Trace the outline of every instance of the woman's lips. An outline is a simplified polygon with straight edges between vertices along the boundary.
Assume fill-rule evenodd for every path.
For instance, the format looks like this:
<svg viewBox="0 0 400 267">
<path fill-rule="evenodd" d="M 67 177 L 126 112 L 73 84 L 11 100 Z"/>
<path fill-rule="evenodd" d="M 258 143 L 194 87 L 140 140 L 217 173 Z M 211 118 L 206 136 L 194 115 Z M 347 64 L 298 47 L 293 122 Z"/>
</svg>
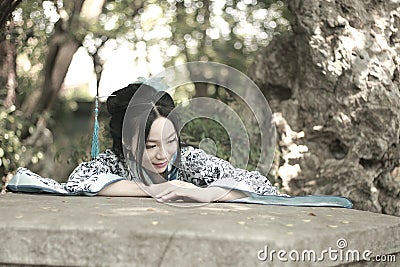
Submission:
<svg viewBox="0 0 400 267">
<path fill-rule="evenodd" d="M 157 163 L 153 163 L 153 165 L 157 168 L 162 168 L 166 166 L 168 162 L 169 161 L 164 161 L 166 162 L 160 163 L 155 164 Z"/>
</svg>

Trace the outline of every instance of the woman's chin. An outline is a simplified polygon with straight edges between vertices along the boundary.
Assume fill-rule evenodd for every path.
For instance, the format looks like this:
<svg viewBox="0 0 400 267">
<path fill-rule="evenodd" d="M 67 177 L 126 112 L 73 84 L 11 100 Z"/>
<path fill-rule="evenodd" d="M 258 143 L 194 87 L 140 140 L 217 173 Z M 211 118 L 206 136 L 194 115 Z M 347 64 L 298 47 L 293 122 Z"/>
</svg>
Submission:
<svg viewBox="0 0 400 267">
<path fill-rule="evenodd" d="M 158 168 L 154 167 L 150 169 L 145 168 L 146 170 L 152 173 L 157 174 L 161 174 L 165 173 L 165 172 L 167 168 L 167 167 L 162 168 Z"/>
<path fill-rule="evenodd" d="M 165 172 L 167 168 L 165 166 L 164 168 L 160 168 L 162 169 L 158 168 L 157 167 L 156 171 L 158 174 L 162 174 L 165 173 Z"/>
</svg>

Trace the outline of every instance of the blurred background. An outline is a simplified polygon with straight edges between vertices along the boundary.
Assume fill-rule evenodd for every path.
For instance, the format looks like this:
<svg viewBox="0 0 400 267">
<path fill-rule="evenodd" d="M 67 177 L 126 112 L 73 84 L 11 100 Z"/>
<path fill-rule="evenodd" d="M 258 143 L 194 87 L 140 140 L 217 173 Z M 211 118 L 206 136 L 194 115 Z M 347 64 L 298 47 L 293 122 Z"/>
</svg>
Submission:
<svg viewBox="0 0 400 267">
<path fill-rule="evenodd" d="M 174 98 L 177 103 L 196 97 L 208 96 L 224 102 L 239 115 L 248 130 L 250 145 L 249 159 L 248 169 L 260 171 L 284 192 L 293 195 L 340 195 L 352 200 L 355 208 L 400 216 L 400 0 L 377 1 L 317 0 L 264 1 L 250 0 L 168 0 L 152 1 L 130 0 L 72 0 L 68 1 L 2 0 L 0 4 L 0 177 L 11 177 L 17 167 L 25 166 L 45 177 L 66 181 L 71 170 L 79 163 L 90 159 L 91 139 L 94 121 L 94 95 L 107 95 L 141 77 L 147 78 L 170 66 L 195 61 L 205 61 L 223 63 L 243 72 L 255 82 L 269 102 L 277 132 L 275 155 L 272 168 L 267 164 L 257 165 L 260 154 L 261 134 L 250 108 L 230 91 L 213 85 L 197 83 L 175 89 Z M 215 121 L 200 118 L 192 121 L 183 128 L 182 140 L 192 145 L 199 145 L 207 151 L 225 159 L 229 158 L 231 152 L 230 139 L 224 127 Z M 109 120 L 104 103 L 100 107 L 100 151 L 110 146 L 110 137 L 106 134 Z"/>
<path fill-rule="evenodd" d="M 95 95 L 106 96 L 141 77 L 155 75 L 167 67 L 192 61 L 212 61 L 226 64 L 246 73 L 253 62 L 258 51 L 267 46 L 273 36 L 290 30 L 288 8 L 280 1 L 269 1 L 245 0 L 241 1 L 181 0 L 156 1 L 122 0 L 111 1 L 99 0 L 56 1 L 8 1 L 9 7 L 15 6 L 8 27 L 2 34 L 8 44 L 2 47 L 4 65 L 10 57 L 10 68 L 15 73 L 15 101 L 7 102 L 7 87 L 1 83 L 0 94 L 5 101 L 1 108 L 0 151 L 1 158 L 0 177 L 23 165 L 47 177 L 51 177 L 64 182 L 72 170 L 81 161 L 90 159 L 90 142 L 92 133 L 94 100 Z M 184 126 L 182 140 L 194 146 L 207 137 L 212 140 L 210 148 L 220 157 L 228 159 L 231 152 L 229 138 L 222 125 L 208 119 L 197 119 Z M 175 91 L 175 101 L 179 102 L 197 96 L 207 96 L 222 100 L 233 107 L 238 104 L 235 98 L 228 90 L 205 84 L 194 84 Z M 258 161 L 260 142 L 259 130 L 253 125 L 247 125 L 253 138 L 248 169 L 255 170 Z M 111 143 L 107 132 L 108 118 L 105 105 L 100 105 L 100 149 L 105 150 Z M 8 73 L 4 73 L 2 83 L 9 81 Z M 203 142 L 203 148 L 207 148 L 207 142 Z M 6 7 L 6 1 L 1 4 Z"/>
</svg>

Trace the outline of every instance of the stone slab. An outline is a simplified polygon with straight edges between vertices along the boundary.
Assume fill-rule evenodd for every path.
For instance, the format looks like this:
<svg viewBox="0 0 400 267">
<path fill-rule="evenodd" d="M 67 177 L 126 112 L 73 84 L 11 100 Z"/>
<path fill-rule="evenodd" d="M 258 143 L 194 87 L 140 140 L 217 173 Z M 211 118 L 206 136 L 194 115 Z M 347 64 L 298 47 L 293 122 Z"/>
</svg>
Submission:
<svg viewBox="0 0 400 267">
<path fill-rule="evenodd" d="M 80 197 L 7 193 L 0 196 L 0 265 L 103 266 L 292 266 L 312 266 L 317 265 L 334 266 L 345 264 L 357 266 L 364 265 L 373 266 L 376 262 L 363 261 L 362 253 L 372 251 L 368 256 L 384 255 L 386 261 L 383 266 L 395 266 L 400 260 L 400 218 L 396 217 L 351 209 L 273 206 L 252 204 L 214 203 L 209 204 L 185 203 L 185 207 L 170 205 L 158 202 L 151 198 L 117 197 Z M 278 250 L 284 251 L 278 259 Z"/>
</svg>

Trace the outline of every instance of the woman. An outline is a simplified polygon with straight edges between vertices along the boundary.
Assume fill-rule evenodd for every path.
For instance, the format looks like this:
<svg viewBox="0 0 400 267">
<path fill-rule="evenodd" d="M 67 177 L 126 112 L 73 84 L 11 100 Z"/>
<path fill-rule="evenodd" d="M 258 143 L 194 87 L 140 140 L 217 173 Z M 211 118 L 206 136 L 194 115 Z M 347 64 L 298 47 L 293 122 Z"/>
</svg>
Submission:
<svg viewBox="0 0 400 267">
<path fill-rule="evenodd" d="M 206 202 L 234 200 L 245 197 L 248 192 L 263 195 L 279 195 L 277 189 L 263 176 L 258 173 L 235 168 L 228 162 L 213 156 L 208 155 L 202 150 L 187 146 L 182 147 L 179 138 L 179 128 L 177 116 L 173 111 L 175 106 L 171 96 L 165 92 L 158 92 L 153 88 L 145 84 L 135 83 L 115 92 L 107 99 L 107 109 L 111 115 L 110 130 L 113 141 L 113 148 L 107 150 L 91 161 L 82 163 L 71 173 L 65 188 L 70 192 L 90 191 L 105 196 L 144 196 L 151 195 L 159 201 L 173 201 L 177 200 Z"/>
</svg>

